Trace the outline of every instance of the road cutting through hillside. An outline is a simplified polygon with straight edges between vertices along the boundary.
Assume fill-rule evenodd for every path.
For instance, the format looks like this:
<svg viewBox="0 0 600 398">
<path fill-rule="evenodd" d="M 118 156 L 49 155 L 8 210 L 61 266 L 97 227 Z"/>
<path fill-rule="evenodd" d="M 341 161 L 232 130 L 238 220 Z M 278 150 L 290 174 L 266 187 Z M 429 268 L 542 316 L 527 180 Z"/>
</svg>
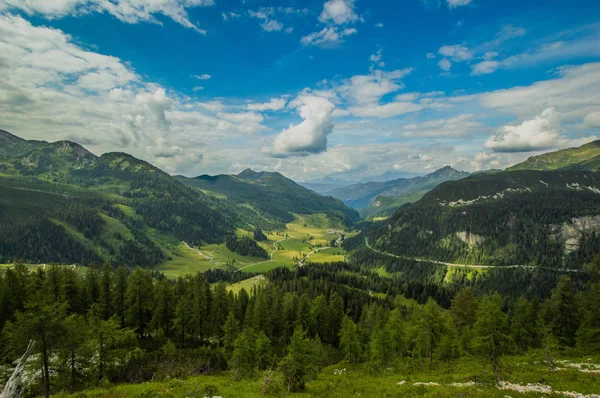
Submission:
<svg viewBox="0 0 600 398">
<path fill-rule="evenodd" d="M 430 263 L 447 266 L 448 267 L 482 269 L 501 269 L 520 268 L 533 270 L 538 269 L 550 270 L 575 273 L 581 272 L 581 270 L 571 269 L 564 269 L 523 265 L 506 265 L 502 266 L 484 265 L 462 264 L 458 264 L 439 261 L 436 260 L 424 259 L 406 256 L 401 256 L 386 252 L 381 251 L 374 248 L 370 245 L 366 236 L 365 237 L 365 243 L 367 248 L 379 254 L 395 258 L 425 263 Z"/>
</svg>

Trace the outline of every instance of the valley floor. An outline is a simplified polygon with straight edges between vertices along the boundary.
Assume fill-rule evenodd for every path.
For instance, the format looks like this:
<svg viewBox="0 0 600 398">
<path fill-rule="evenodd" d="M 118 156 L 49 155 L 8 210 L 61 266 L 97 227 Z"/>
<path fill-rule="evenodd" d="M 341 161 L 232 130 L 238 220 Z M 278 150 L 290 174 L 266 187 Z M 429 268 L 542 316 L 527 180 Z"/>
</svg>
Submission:
<svg viewBox="0 0 600 398">
<path fill-rule="evenodd" d="M 289 395 L 300 397 L 447 397 L 451 396 L 472 397 L 537 397 L 541 396 L 591 398 L 600 397 L 600 358 L 574 358 L 558 360 L 552 372 L 538 356 L 522 356 L 504 358 L 501 383 L 496 383 L 490 368 L 477 359 L 467 358 L 448 364 L 435 364 L 430 368 L 427 364 L 407 360 L 396 367 L 376 372 L 369 370 L 366 364 L 357 365 L 344 362 L 324 369 L 315 380 L 308 383 L 304 392 Z M 228 373 L 214 375 L 192 377 L 186 380 L 173 379 L 168 381 L 130 385 L 122 385 L 87 391 L 73 395 L 57 395 L 64 398 L 103 397 L 192 397 L 219 396 L 224 398 L 243 397 L 285 396 L 285 387 L 266 395 L 261 392 L 262 377 L 238 381 L 233 381 Z"/>
</svg>

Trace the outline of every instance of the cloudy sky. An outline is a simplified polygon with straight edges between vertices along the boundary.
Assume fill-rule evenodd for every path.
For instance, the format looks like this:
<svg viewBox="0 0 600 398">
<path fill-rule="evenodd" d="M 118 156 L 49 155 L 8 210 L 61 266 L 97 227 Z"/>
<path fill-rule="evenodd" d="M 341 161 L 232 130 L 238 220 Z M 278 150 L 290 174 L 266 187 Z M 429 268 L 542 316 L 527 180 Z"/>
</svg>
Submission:
<svg viewBox="0 0 600 398">
<path fill-rule="evenodd" d="M 402 0 L 0 0 L 0 128 L 29 139 L 77 141 L 97 154 L 120 150 L 154 163 L 170 173 L 187 175 L 236 173 L 246 168 L 279 172 L 301 181 L 327 176 L 355 179 L 396 171 L 426 173 L 447 164 L 467 171 L 505 167 L 543 151 L 579 145 L 600 136 L 600 2 L 593 0 Z"/>
</svg>

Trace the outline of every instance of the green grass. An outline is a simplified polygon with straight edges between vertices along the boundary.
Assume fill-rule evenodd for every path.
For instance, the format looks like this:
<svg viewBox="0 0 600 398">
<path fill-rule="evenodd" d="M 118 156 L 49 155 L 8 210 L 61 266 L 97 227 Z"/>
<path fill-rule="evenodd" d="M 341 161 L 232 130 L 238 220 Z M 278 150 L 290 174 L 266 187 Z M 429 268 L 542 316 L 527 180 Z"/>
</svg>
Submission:
<svg viewBox="0 0 600 398">
<path fill-rule="evenodd" d="M 322 250 L 315 253 L 310 256 L 308 261 L 315 262 L 333 262 L 344 261 L 344 256 L 345 258 L 346 251 L 341 248 L 334 247 L 328 249 Z"/>
<path fill-rule="evenodd" d="M 245 272 L 261 273 L 282 266 L 290 268 L 298 264 L 294 257 L 299 259 L 313 250 L 312 246 L 326 246 L 339 235 L 332 231 L 341 231 L 338 219 L 322 214 L 296 215 L 296 219 L 286 225 L 286 229 L 282 231 L 267 233 L 267 240 L 257 243 L 270 254 L 273 252 L 275 242 L 280 241 L 277 245 L 281 245 L 282 250 L 278 250 L 273 253 L 273 261 L 258 258 L 242 256 L 227 249 L 224 244 L 209 244 L 196 248 L 188 248 L 159 234 L 146 231 L 169 255 L 172 258 L 157 266 L 157 270 L 164 272 L 169 277 L 176 277 L 201 272 L 229 264 Z M 340 247 L 333 250 L 328 249 L 310 256 L 310 260 L 314 262 L 326 262 L 343 261 L 345 252 Z M 237 236 L 253 236 L 252 232 L 239 228 L 235 230 Z M 334 255 L 333 252 L 342 252 L 342 255 Z M 310 237 L 310 241 L 302 242 Z"/>
<path fill-rule="evenodd" d="M 233 292 L 233 293 L 237 294 L 242 288 L 246 290 L 246 292 L 251 293 L 253 287 L 263 286 L 266 282 L 265 276 L 260 275 L 259 276 L 253 277 L 231 285 L 228 288 L 228 290 Z"/>
<path fill-rule="evenodd" d="M 475 358 L 465 358 L 449 364 L 435 362 L 432 368 L 424 361 L 405 359 L 396 365 L 376 371 L 370 370 L 366 364 L 355 365 L 344 362 L 324 368 L 315 380 L 308 382 L 304 392 L 289 395 L 296 397 L 411 397 L 419 396 L 428 397 L 531 397 L 548 396 L 534 392 L 525 394 L 515 391 L 498 389 L 491 370 L 488 365 Z M 260 377 L 239 381 L 233 381 L 227 372 L 215 375 L 198 376 L 183 380 L 174 379 L 163 382 L 144 383 L 135 385 L 122 385 L 101 389 L 89 390 L 77 395 L 57 395 L 57 397 L 174 397 L 204 397 L 208 387 L 212 387 L 212 395 L 230 398 L 239 397 L 262 397 L 260 386 Z M 515 384 L 526 385 L 530 383 L 550 386 L 554 392 L 550 396 L 562 397 L 557 391 L 566 391 L 584 394 L 597 394 L 600 389 L 600 378 L 598 374 L 585 373 L 569 368 L 562 370 L 551 371 L 540 362 L 540 358 L 525 356 L 504 359 L 502 370 L 502 380 Z M 286 396 L 283 385 L 279 392 L 270 396 Z M 585 358 L 574 358 L 573 362 L 590 362 Z M 432 383 L 429 385 L 421 385 L 417 383 Z M 475 383 L 459 385 L 452 383 Z"/>
<path fill-rule="evenodd" d="M 214 265 L 210 260 L 200 255 L 197 250 L 181 245 L 171 251 L 171 257 L 173 258 L 158 266 L 157 269 L 162 272 L 168 277 L 175 277 L 184 276 L 188 274 L 195 274 L 198 272 L 203 272 L 213 267 Z"/>
</svg>

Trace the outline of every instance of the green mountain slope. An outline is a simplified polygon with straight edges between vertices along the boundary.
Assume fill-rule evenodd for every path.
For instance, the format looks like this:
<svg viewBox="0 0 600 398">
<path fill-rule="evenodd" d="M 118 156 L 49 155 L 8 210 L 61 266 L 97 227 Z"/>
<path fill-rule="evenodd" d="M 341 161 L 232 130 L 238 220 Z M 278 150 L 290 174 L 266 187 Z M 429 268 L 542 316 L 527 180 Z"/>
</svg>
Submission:
<svg viewBox="0 0 600 398">
<path fill-rule="evenodd" d="M 240 206 L 252 209 L 258 213 L 266 215 L 281 223 L 286 223 L 293 220 L 293 213 L 301 214 L 324 213 L 339 218 L 345 225 L 350 225 L 360 220 L 359 214 L 354 210 L 347 207 L 339 200 L 331 197 L 323 196 L 303 187 L 279 173 L 265 172 L 257 172 L 247 169 L 237 175 L 221 175 L 213 176 L 203 175 L 195 178 L 177 177 L 182 183 L 206 193 L 221 197 L 225 197 Z"/>
<path fill-rule="evenodd" d="M 368 218 L 379 216 L 389 216 L 401 205 L 409 202 L 413 202 L 419 199 L 427 192 L 436 186 L 443 182 L 467 177 L 469 173 L 459 171 L 447 166 L 428 175 L 411 178 L 402 178 L 394 180 L 382 182 L 372 182 L 356 184 L 351 186 L 330 191 L 329 194 L 340 199 L 349 206 L 359 209 L 362 216 Z"/>
<path fill-rule="evenodd" d="M 565 171 L 558 172 L 538 171 L 516 171 L 474 175 L 464 179 L 442 183 L 428 193 L 417 203 L 402 207 L 393 217 L 380 223 L 369 234 L 370 243 L 379 250 L 404 256 L 467 264 L 508 265 L 538 265 L 557 268 L 577 268 L 600 252 L 600 173 Z"/>
<path fill-rule="evenodd" d="M 576 148 L 571 148 L 544 154 L 537 156 L 531 157 L 524 162 L 511 167 L 507 170 L 570 170 L 593 171 L 600 171 L 600 139 Z"/>
<path fill-rule="evenodd" d="M 222 243 L 239 228 L 248 230 L 285 228 L 285 223 L 293 219 L 292 213 L 326 213 L 336 217 L 348 225 L 361 219 L 358 214 L 338 200 L 321 196 L 276 173 L 257 173 L 246 171 L 237 176 L 200 177 L 196 179 L 175 178 L 147 162 L 125 153 L 107 153 L 98 157 L 76 143 L 67 141 L 52 142 L 24 140 L 4 131 L 0 132 L 0 263 L 17 261 L 89 264 L 106 262 L 118 264 L 152 266 L 169 259 L 182 241 L 194 246 L 203 243 Z"/>
</svg>

